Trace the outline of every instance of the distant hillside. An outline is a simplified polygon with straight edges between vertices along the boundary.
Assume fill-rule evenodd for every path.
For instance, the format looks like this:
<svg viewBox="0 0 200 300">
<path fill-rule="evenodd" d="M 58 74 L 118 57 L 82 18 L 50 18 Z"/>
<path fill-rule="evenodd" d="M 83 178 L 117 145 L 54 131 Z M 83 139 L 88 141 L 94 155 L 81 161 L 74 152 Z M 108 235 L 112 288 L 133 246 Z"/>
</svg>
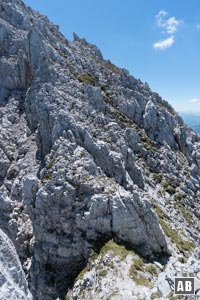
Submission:
<svg viewBox="0 0 200 300">
<path fill-rule="evenodd" d="M 200 133 L 200 112 L 199 114 L 185 113 L 180 113 L 180 114 L 183 119 L 185 123 L 186 124 L 191 128 L 196 131 Z"/>
</svg>

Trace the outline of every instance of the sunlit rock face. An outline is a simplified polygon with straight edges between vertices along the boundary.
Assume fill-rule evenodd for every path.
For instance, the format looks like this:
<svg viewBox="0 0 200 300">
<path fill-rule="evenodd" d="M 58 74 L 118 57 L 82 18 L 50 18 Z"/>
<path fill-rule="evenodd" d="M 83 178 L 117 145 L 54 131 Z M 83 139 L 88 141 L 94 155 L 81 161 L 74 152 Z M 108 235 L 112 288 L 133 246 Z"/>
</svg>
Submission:
<svg viewBox="0 0 200 300">
<path fill-rule="evenodd" d="M 29 291 L 24 272 L 23 273 L 22 267 L 17 254 L 15 248 L 13 244 L 6 234 L 0 229 L 0 281 L 1 299 L 25 300 L 31 300 L 32 297 Z"/>
<path fill-rule="evenodd" d="M 143 257 L 146 262 L 158 261 L 167 264 L 176 270 L 169 257 L 175 260 L 183 256 L 184 267 L 190 266 L 186 258 L 192 255 L 199 235 L 200 161 L 200 137 L 186 127 L 171 106 L 145 84 L 130 75 L 128 71 L 117 67 L 109 61 L 104 60 L 100 50 L 75 34 L 73 42 L 68 41 L 47 18 L 27 7 L 19 0 L 8 1 L 0 0 L 0 7 L 0 211 L 0 226 L 3 238 L 7 242 L 2 242 L 0 250 L 2 280 L 0 284 L 5 292 L 5 299 L 31 299 L 30 291 L 34 300 L 52 300 L 66 295 L 70 299 L 105 299 L 107 294 L 97 295 L 89 293 L 85 285 L 85 296 L 76 294 L 75 290 L 69 291 L 75 278 L 85 266 L 93 250 L 99 252 L 105 243 L 112 240 Z M 161 283 L 161 277 L 157 276 L 146 294 L 146 300 Z M 127 299 L 128 295 L 134 296 L 132 288 L 127 284 L 128 291 L 120 299 Z M 8 266 L 6 248 L 10 255 L 12 264 Z M 168 276 L 169 269 L 163 269 L 162 277 Z M 127 268 L 131 268 L 130 262 L 127 261 Z M 83 289 L 80 281 L 77 288 Z M 110 287 L 110 295 L 115 290 Z M 109 295 L 109 286 L 106 290 Z M 2 272 L 8 270 L 6 275 Z"/>
</svg>

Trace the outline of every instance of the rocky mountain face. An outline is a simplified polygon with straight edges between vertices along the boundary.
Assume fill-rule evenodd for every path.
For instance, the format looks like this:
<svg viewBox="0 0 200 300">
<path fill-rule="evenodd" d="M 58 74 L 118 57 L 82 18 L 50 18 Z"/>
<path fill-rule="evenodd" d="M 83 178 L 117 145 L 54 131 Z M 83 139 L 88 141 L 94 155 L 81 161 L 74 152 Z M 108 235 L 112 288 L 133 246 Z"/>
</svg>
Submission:
<svg viewBox="0 0 200 300">
<path fill-rule="evenodd" d="M 187 128 L 171 106 L 145 84 L 130 75 L 128 71 L 117 67 L 102 57 L 100 50 L 75 34 L 73 42 L 68 41 L 48 19 L 24 5 L 21 0 L 0 0 L 0 211 L 0 293 L 3 300 L 16 299 L 52 300 L 57 299 L 110 299 L 114 300 L 143 299 L 173 299 L 173 276 L 191 273 L 200 280 L 200 269 L 198 261 L 200 257 L 199 233 L 200 203 L 200 136 Z"/>
</svg>

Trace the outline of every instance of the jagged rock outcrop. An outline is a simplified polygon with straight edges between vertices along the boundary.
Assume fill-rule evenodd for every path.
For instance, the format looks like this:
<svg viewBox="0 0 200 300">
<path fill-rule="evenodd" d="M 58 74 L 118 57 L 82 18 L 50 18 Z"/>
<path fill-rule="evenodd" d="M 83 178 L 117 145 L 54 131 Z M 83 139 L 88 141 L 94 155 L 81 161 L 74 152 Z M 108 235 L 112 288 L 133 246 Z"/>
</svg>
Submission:
<svg viewBox="0 0 200 300">
<path fill-rule="evenodd" d="M 48 19 L 24 5 L 21 0 L 0 0 L 0 38 L 2 46 L 0 52 L 0 226 L 13 242 L 28 280 L 33 299 L 52 300 L 65 295 L 73 280 L 84 267 L 93 250 L 99 251 L 106 241 L 111 239 L 132 249 L 147 260 L 158 260 L 166 263 L 169 256 L 183 255 L 185 258 L 192 253 L 199 234 L 200 144 L 200 136 L 185 127 L 182 120 L 168 103 L 162 99 L 145 84 L 130 75 L 127 70 L 118 68 L 109 61 L 104 60 L 100 50 L 75 34 L 73 42 L 68 41 Z M 175 237 L 174 228 L 183 228 L 179 235 Z"/>
<path fill-rule="evenodd" d="M 15 300 L 31 300 L 32 297 L 29 291 L 25 276 L 20 262 L 14 246 L 10 240 L 1 229 L 0 232 L 0 290 L 1 294 L 0 296 L 2 300 L 6 300 L 10 299 Z"/>
</svg>

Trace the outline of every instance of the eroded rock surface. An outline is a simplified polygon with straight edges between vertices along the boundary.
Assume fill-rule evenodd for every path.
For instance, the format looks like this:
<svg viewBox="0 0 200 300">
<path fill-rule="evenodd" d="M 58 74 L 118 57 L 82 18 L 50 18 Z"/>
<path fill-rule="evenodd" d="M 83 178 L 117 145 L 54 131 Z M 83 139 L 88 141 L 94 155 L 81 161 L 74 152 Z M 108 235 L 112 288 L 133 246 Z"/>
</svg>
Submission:
<svg viewBox="0 0 200 300">
<path fill-rule="evenodd" d="M 18 255 L 13 244 L 9 238 L 5 234 L 1 229 L 0 232 L 0 290 L 1 294 L 0 296 L 2 300 L 31 300 L 32 297 L 29 291 L 24 272 L 21 266 Z"/>
<path fill-rule="evenodd" d="M 0 227 L 8 236 L 14 244 L 27 278 L 33 299 L 50 300 L 65 296 L 74 279 L 87 263 L 92 251 L 99 251 L 106 241 L 112 240 L 134 250 L 142 257 L 148 260 L 156 260 L 167 263 L 168 256 L 177 257 L 181 254 L 185 259 L 193 253 L 199 235 L 200 163 L 200 136 L 187 128 L 171 106 L 145 84 L 130 75 L 127 70 L 118 68 L 109 61 L 103 59 L 100 49 L 74 34 L 74 42 L 69 42 L 47 18 L 27 7 L 19 0 L 0 0 L 0 9 L 0 136 Z M 174 233 L 178 228 L 178 238 Z"/>
</svg>

